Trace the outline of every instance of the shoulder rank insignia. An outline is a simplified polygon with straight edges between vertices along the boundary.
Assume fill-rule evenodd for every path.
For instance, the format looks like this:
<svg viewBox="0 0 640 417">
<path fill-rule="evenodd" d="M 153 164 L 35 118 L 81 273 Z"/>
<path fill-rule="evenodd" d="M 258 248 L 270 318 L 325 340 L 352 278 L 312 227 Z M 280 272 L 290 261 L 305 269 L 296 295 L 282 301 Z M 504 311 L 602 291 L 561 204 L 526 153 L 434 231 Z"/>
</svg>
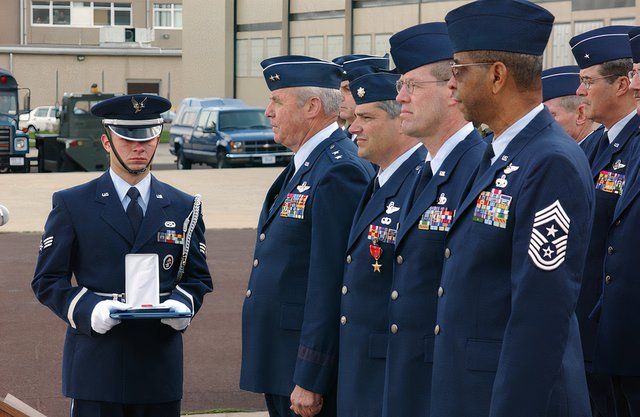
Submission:
<svg viewBox="0 0 640 417">
<path fill-rule="evenodd" d="M 612 168 L 615 170 L 618 170 L 625 167 L 627 166 L 620 161 L 622 160 L 618 160 L 613 164 Z"/>
<path fill-rule="evenodd" d="M 535 265 L 539 268 L 546 271 L 554 270 L 560 266 L 565 259 L 570 223 L 570 219 L 557 199 L 553 204 L 537 212 L 534 219 L 528 254 Z"/>
<path fill-rule="evenodd" d="M 136 114 L 143 110 L 145 107 L 145 103 L 147 99 L 147 97 L 145 97 L 142 101 L 138 102 L 136 101 L 134 97 L 131 98 L 132 104 Z"/>
<path fill-rule="evenodd" d="M 392 200 L 386 207 L 386 214 L 392 214 L 400 210 L 400 207 L 396 207 L 394 202 Z"/>
<path fill-rule="evenodd" d="M 501 189 L 493 188 L 489 191 L 485 191 L 481 192 L 477 199 L 472 221 L 502 228 L 506 228 L 509 214 L 509 208 L 512 200 L 512 196 L 503 194 Z"/>
<path fill-rule="evenodd" d="M 298 191 L 298 192 L 302 193 L 310 189 L 310 187 L 307 183 L 306 181 L 296 187 Z"/>
<path fill-rule="evenodd" d="M 511 163 L 506 167 L 504 169 L 504 174 L 509 174 L 518 170 L 520 166 L 516 166 Z"/>
</svg>

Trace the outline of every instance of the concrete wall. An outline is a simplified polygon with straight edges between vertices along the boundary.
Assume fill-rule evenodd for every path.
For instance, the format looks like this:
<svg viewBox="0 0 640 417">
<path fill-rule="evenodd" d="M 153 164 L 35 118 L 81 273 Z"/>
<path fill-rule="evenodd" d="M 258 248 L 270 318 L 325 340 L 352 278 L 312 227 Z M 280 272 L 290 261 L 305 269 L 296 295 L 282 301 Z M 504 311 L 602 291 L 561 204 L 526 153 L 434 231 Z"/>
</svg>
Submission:
<svg viewBox="0 0 640 417">
<path fill-rule="evenodd" d="M 58 100 L 61 101 L 63 92 L 88 92 L 92 82 L 98 83 L 103 92 L 126 93 L 127 81 L 160 81 L 160 95 L 166 97 L 170 95 L 172 102 L 178 104 L 185 95 L 179 81 L 182 77 L 182 67 L 180 57 L 86 56 L 84 61 L 80 62 L 72 55 L 41 55 L 13 54 L 13 73 L 21 87 L 31 88 L 31 106 L 52 105 L 56 103 L 56 69 L 58 73 Z M 9 54 L 0 54 L 0 68 L 10 68 Z M 105 78 L 104 88 L 102 89 L 102 70 Z M 169 73 L 171 80 L 169 84 Z"/>
<path fill-rule="evenodd" d="M 0 3 L 2 6 L 2 11 L 0 14 L 0 44 L 19 44 L 20 30 L 19 19 L 20 13 L 19 0 L 2 0 Z"/>
</svg>

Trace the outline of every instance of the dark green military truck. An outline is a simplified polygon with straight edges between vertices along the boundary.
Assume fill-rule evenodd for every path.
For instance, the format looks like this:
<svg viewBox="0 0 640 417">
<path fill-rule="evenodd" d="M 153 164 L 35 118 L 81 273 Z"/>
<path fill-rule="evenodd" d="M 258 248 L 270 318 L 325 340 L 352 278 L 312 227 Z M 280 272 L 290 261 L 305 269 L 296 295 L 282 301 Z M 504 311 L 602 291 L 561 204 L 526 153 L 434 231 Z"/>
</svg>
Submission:
<svg viewBox="0 0 640 417">
<path fill-rule="evenodd" d="M 36 146 L 38 150 L 38 172 L 98 171 L 104 171 L 108 166 L 108 156 L 102 146 L 100 138 L 104 130 L 100 118 L 93 116 L 90 111 L 91 107 L 101 101 L 115 96 L 107 93 L 90 94 L 65 93 L 57 116 L 60 120 L 59 134 L 42 134 L 36 135 Z"/>
<path fill-rule="evenodd" d="M 29 142 L 28 137 L 25 133 L 18 129 L 18 120 L 20 112 L 18 105 L 18 94 L 19 88 L 16 80 L 10 72 L 0 68 L 0 173 L 15 172 L 27 172 L 29 168 L 29 161 L 27 157 L 29 150 Z M 29 108 L 30 94 L 26 94 L 22 113 L 29 113 Z"/>
</svg>

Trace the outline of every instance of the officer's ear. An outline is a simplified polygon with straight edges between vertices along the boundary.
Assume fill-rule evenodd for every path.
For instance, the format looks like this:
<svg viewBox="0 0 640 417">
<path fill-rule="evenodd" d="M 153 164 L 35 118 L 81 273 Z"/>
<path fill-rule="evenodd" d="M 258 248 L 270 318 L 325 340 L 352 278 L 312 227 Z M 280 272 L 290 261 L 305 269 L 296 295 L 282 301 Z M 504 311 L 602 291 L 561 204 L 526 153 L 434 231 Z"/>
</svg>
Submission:
<svg viewBox="0 0 640 417">
<path fill-rule="evenodd" d="M 575 122 L 577 126 L 581 126 L 585 124 L 588 120 L 586 116 L 585 107 L 586 109 L 586 105 L 585 103 L 581 103 L 576 109 L 576 122 Z"/>
<path fill-rule="evenodd" d="M 111 151 L 111 144 L 108 139 L 106 135 L 107 134 L 102 134 L 100 140 L 101 138 L 101 140 L 103 147 L 107 153 L 110 153 Z"/>
<path fill-rule="evenodd" d="M 510 79 L 511 78 L 508 69 L 504 63 L 499 61 L 495 61 L 489 68 L 488 72 L 492 82 L 492 91 L 495 95 L 505 88 L 507 81 L 508 75 Z"/>
</svg>

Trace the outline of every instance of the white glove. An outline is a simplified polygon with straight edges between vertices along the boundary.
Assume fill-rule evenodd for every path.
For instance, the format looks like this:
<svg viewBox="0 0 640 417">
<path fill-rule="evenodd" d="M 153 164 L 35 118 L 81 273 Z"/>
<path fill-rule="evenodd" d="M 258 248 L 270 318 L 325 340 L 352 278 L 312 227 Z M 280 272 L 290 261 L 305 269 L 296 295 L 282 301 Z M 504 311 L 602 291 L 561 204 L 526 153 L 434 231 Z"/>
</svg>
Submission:
<svg viewBox="0 0 640 417">
<path fill-rule="evenodd" d="M 158 307 L 169 308 L 171 312 L 187 313 L 191 312 L 190 308 L 183 303 L 173 299 L 169 299 L 158 305 Z M 190 323 L 191 319 L 187 317 L 188 318 L 169 318 L 161 319 L 161 322 L 171 327 L 177 331 L 181 331 L 185 329 Z"/>
<path fill-rule="evenodd" d="M 91 326 L 94 331 L 100 334 L 104 334 L 116 325 L 120 323 L 120 320 L 112 319 L 109 314 L 116 311 L 126 310 L 129 306 L 121 302 L 113 300 L 103 300 L 96 304 L 91 315 Z"/>
</svg>

